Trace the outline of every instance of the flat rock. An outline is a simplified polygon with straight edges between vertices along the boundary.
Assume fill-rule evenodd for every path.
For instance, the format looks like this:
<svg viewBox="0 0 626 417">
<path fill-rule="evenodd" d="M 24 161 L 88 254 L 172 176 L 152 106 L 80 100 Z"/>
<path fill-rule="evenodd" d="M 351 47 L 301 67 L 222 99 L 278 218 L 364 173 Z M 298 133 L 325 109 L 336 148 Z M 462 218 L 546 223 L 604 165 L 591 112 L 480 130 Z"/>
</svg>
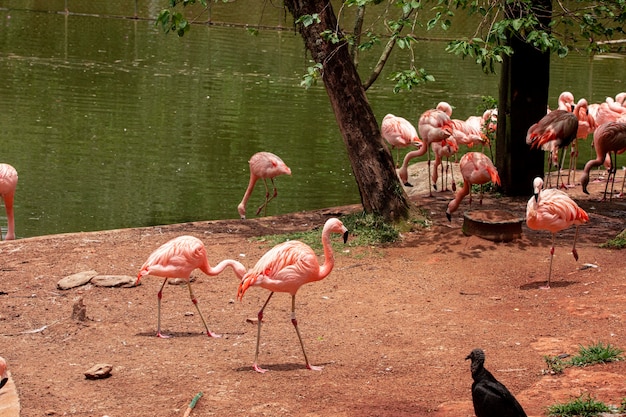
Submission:
<svg viewBox="0 0 626 417">
<path fill-rule="evenodd" d="M 113 366 L 109 364 L 104 363 L 100 363 L 93 366 L 88 370 L 83 373 L 87 379 L 102 379 L 110 377 Z"/>
<path fill-rule="evenodd" d="M 126 288 L 133 287 L 136 281 L 136 277 L 129 276 L 125 275 L 97 275 L 91 279 L 91 283 L 95 286 L 102 287 L 122 287 Z"/>
<path fill-rule="evenodd" d="M 66 290 L 84 285 L 97 275 L 96 271 L 91 270 L 89 271 L 84 271 L 62 278 L 57 284 L 57 288 L 61 290 Z"/>
</svg>

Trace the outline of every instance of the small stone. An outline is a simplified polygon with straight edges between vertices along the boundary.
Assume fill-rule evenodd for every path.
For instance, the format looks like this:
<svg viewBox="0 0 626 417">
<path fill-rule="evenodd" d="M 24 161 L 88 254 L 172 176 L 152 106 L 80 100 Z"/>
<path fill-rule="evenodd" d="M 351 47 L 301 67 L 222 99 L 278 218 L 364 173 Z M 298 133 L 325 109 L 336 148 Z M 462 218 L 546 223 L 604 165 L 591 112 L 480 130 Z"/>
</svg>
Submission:
<svg viewBox="0 0 626 417">
<path fill-rule="evenodd" d="M 100 363 L 102 364 L 97 364 L 93 366 L 88 370 L 84 374 L 87 379 L 102 379 L 107 378 L 111 376 L 111 372 L 113 368 L 111 364 Z"/>
<path fill-rule="evenodd" d="M 96 271 L 91 270 L 77 273 L 66 277 L 60 280 L 57 284 L 57 288 L 61 290 L 66 290 L 80 286 L 81 286 L 87 283 L 94 277 L 98 274 Z"/>
<path fill-rule="evenodd" d="M 80 321 L 86 321 L 86 307 L 83 302 L 83 298 L 81 296 L 76 302 L 73 306 L 72 313 L 72 319 Z"/>
<path fill-rule="evenodd" d="M 134 286 L 136 281 L 135 277 L 124 275 L 97 275 L 91 279 L 91 283 L 95 286 L 102 287 L 120 287 L 129 288 Z"/>
</svg>

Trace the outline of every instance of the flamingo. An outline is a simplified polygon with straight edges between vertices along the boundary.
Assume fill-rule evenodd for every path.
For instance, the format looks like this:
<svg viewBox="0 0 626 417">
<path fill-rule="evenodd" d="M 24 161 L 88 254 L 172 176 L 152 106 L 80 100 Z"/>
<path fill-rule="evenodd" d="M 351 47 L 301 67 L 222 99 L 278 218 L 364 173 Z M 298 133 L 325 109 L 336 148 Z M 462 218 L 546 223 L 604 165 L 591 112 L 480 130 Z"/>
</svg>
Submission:
<svg viewBox="0 0 626 417">
<path fill-rule="evenodd" d="M 500 179 L 496 168 L 490 159 L 485 154 L 478 152 L 469 152 L 462 156 L 459 165 L 464 181 L 463 188 L 456 193 L 455 197 L 448 205 L 446 212 L 446 216 L 451 222 L 451 214 L 457 210 L 461 202 L 466 195 L 470 194 L 470 206 L 471 204 L 471 188 L 473 184 L 484 184 L 490 181 L 500 186 Z M 482 204 L 482 194 L 480 201 Z"/>
<path fill-rule="evenodd" d="M 4 358 L 0 357 L 0 390 L 8 381 L 7 366 L 6 361 Z"/>
<path fill-rule="evenodd" d="M 575 183 L 575 176 L 578 153 L 577 143 L 579 139 L 585 139 L 595 130 L 596 126 L 595 121 L 589 112 L 587 99 L 581 98 L 576 104 L 573 112 L 578 120 L 578 127 L 576 136 L 571 144 L 570 165 L 568 175 L 568 183 L 571 172 L 574 172 L 573 181 Z"/>
<path fill-rule="evenodd" d="M 242 200 L 238 206 L 238 211 L 241 219 L 246 219 L 246 204 L 254 188 L 256 183 L 260 179 L 264 180 L 266 192 L 265 197 L 265 201 L 257 210 L 257 215 L 263 210 L 265 210 L 268 203 L 277 196 L 277 190 L 274 182 L 274 178 L 282 174 L 291 175 L 291 169 L 283 162 L 281 158 L 274 154 L 269 152 L 260 152 L 253 154 L 249 161 L 250 176 L 249 183 Z M 267 179 L 271 180 L 273 187 L 273 194 L 271 198 L 267 184 Z"/>
<path fill-rule="evenodd" d="M 574 111 L 575 105 L 575 101 L 574 97 L 572 93 L 568 91 L 564 91 L 559 95 L 558 102 L 558 109 L 563 110 L 570 112 Z"/>
<path fill-rule="evenodd" d="M 4 163 L 0 163 L 0 196 L 4 202 L 8 225 L 7 232 L 4 240 L 15 240 L 14 214 L 14 196 L 18 180 L 18 175 L 16 170 L 13 166 Z M 0 234 L 0 241 L 1 239 L 1 232 Z"/>
<path fill-rule="evenodd" d="M 258 313 L 258 322 L 256 348 L 253 368 L 258 372 L 263 373 L 268 371 L 258 366 L 259 345 L 263 313 L 274 292 L 286 292 L 291 294 L 291 320 L 299 339 L 307 368 L 311 370 L 321 370 L 321 367 L 311 365 L 307 357 L 295 314 L 295 299 L 298 288 L 307 283 L 321 280 L 330 274 L 334 265 L 334 257 L 330 242 L 331 233 L 341 233 L 345 244 L 348 237 L 348 230 L 338 218 L 330 218 L 325 223 L 322 233 L 322 242 L 325 261 L 320 265 L 316 254 L 309 246 L 299 241 L 293 240 L 277 245 L 264 254 L 252 269 L 248 271 L 239 284 L 237 298 L 241 301 L 248 287 L 259 286 L 271 291 L 267 299 Z"/>
<path fill-rule="evenodd" d="M 438 167 L 441 166 L 442 176 L 442 184 L 441 191 L 447 191 L 447 173 L 450 169 L 452 178 L 452 188 L 454 192 L 456 189 L 456 185 L 454 181 L 453 171 L 452 167 L 449 163 L 449 158 L 457 153 L 459 149 L 456 140 L 452 137 L 447 139 L 445 144 L 442 142 L 433 142 L 431 145 L 433 149 L 433 153 L 435 154 L 435 161 L 432 176 L 433 188 L 437 190 L 438 171 Z M 444 170 L 442 162 L 444 156 L 446 159 L 446 166 L 445 171 L 446 175 L 444 184 Z"/>
<path fill-rule="evenodd" d="M 597 156 L 596 158 L 588 161 L 585 165 L 581 179 L 582 190 L 588 195 L 587 187 L 589 180 L 589 175 L 590 171 L 593 167 L 601 165 L 605 162 L 608 153 L 610 161 L 610 167 L 608 171 L 607 183 L 605 188 L 603 200 L 605 200 L 608 187 L 608 183 L 612 174 L 613 178 L 611 193 L 612 198 L 613 188 L 617 166 L 617 154 L 626 151 L 626 121 L 624 122 L 608 122 L 599 126 L 594 133 L 593 145 Z"/>
<path fill-rule="evenodd" d="M 578 120 L 573 113 L 565 110 L 555 110 L 550 112 L 543 117 L 536 123 L 529 127 L 526 138 L 526 142 L 531 148 L 540 148 L 546 151 L 556 151 L 558 161 L 558 151 L 567 147 L 573 141 L 576 136 L 578 128 Z M 557 185 L 560 180 L 560 166 L 557 177 Z M 549 178 L 550 172 L 547 173 Z"/>
<path fill-rule="evenodd" d="M 208 276 L 214 276 L 219 274 L 228 266 L 232 267 L 239 280 L 245 275 L 246 269 L 240 262 L 229 259 L 223 260 L 214 267 L 209 266 L 206 249 L 202 241 L 196 237 L 184 235 L 172 239 L 155 250 L 148 258 L 139 271 L 135 285 L 137 285 L 142 277 L 148 275 L 163 277 L 164 280 L 157 295 L 158 299 L 158 305 L 157 337 L 164 338 L 171 337 L 161 333 L 161 303 L 163 287 L 169 278 L 180 278 L 186 281 L 188 287 L 191 300 L 198 312 L 209 337 L 219 337 L 221 336 L 210 331 L 201 312 L 191 286 L 190 279 L 191 272 L 198 268 Z"/>
<path fill-rule="evenodd" d="M 381 133 L 384 139 L 390 144 L 392 149 L 396 148 L 396 166 L 399 160 L 398 149 L 413 146 L 420 147 L 422 143 L 418 136 L 416 129 L 407 119 L 389 114 L 387 114 L 383 119 L 381 126 Z"/>
<path fill-rule="evenodd" d="M 535 230 L 545 230 L 551 232 L 552 236 L 552 244 L 550 252 L 550 264 L 547 285 L 541 288 L 549 290 L 552 271 L 552 263 L 554 255 L 554 249 L 556 233 L 573 225 L 576 227 L 576 231 L 572 249 L 572 253 L 576 261 L 578 260 L 578 254 L 575 247 L 578 234 L 578 227 L 583 224 L 589 222 L 589 215 L 581 208 L 563 191 L 556 189 L 543 189 L 543 180 L 538 177 L 533 180 L 534 195 L 528 201 L 526 212 L 526 223 L 529 228 Z"/>
<path fill-rule="evenodd" d="M 430 166 L 430 148 L 431 143 L 444 141 L 452 135 L 452 126 L 450 118 L 446 111 L 442 110 L 450 107 L 448 103 L 440 102 L 436 109 L 430 109 L 426 111 L 419 117 L 418 128 L 419 135 L 424 145 L 418 150 L 407 153 L 398 172 L 399 177 L 405 186 L 413 186 L 408 181 L 408 164 L 411 159 L 421 156 L 427 153 L 428 163 L 429 196 L 432 196 L 432 190 Z"/>
</svg>

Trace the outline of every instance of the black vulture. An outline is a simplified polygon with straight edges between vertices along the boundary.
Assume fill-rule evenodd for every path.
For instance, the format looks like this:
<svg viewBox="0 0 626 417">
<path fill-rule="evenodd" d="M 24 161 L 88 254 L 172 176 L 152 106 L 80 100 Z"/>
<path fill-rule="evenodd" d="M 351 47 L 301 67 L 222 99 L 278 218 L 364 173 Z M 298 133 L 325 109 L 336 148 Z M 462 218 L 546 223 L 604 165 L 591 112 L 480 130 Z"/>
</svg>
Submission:
<svg viewBox="0 0 626 417">
<path fill-rule="evenodd" d="M 488 370 L 484 368 L 485 355 L 483 349 L 475 348 L 465 359 L 471 359 L 471 372 L 473 380 L 472 389 L 472 397 L 474 409 L 476 417 L 528 417 L 522 407 L 516 399 L 505 386 L 496 379 Z"/>
</svg>

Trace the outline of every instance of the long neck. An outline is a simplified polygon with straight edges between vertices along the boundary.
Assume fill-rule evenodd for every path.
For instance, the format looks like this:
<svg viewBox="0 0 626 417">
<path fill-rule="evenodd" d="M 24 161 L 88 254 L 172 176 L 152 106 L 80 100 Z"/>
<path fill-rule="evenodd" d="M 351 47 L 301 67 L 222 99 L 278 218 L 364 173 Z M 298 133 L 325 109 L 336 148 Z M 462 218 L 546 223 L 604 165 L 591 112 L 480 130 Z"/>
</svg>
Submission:
<svg viewBox="0 0 626 417">
<path fill-rule="evenodd" d="M 258 179 L 259 178 L 252 174 L 250 176 L 249 183 L 241 202 L 240 205 L 244 207 L 244 209 L 251 194 L 254 188 L 255 184 Z"/>
<path fill-rule="evenodd" d="M 242 264 L 237 261 L 229 259 L 225 259 L 218 263 L 215 267 L 211 267 L 208 262 L 200 268 L 204 273 L 210 276 L 214 276 L 219 274 L 224 271 L 227 267 L 231 267 L 240 280 L 245 274 L 246 270 Z"/>
<path fill-rule="evenodd" d="M 334 255 L 331 244 L 330 239 L 330 231 L 324 230 L 322 234 L 322 241 L 324 253 L 324 264 L 320 266 L 318 280 L 322 279 L 329 275 L 332 270 L 334 266 Z"/>
<path fill-rule="evenodd" d="M 454 199 L 449 203 L 448 208 L 448 212 L 451 213 L 457 210 L 462 200 L 465 196 L 469 194 L 471 184 L 465 178 L 463 187 L 457 192 Z"/>
</svg>

